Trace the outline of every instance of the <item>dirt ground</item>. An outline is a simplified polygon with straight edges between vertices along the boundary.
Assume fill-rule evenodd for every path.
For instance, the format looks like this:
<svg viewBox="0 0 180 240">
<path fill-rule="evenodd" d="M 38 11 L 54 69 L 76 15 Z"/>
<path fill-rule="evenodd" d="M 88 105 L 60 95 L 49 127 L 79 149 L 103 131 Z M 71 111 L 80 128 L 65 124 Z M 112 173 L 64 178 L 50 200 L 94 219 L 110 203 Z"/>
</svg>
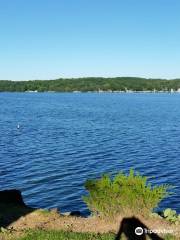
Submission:
<svg viewBox="0 0 180 240">
<path fill-rule="evenodd" d="M 21 208 L 21 215 L 17 218 L 12 218 L 16 220 L 9 221 L 8 225 L 4 226 L 2 229 L 9 231 L 13 235 L 20 235 L 25 231 L 23 230 L 32 229 L 61 230 L 79 232 L 86 232 L 105 233 L 110 232 L 117 233 L 121 225 L 121 223 L 124 218 L 123 216 L 117 218 L 110 221 L 108 220 L 104 220 L 99 217 L 95 216 L 89 217 L 88 218 L 72 216 L 68 215 L 68 216 L 60 214 L 55 210 L 50 211 L 38 209 L 39 210 L 27 211 L 24 208 L 24 213 Z M 176 226 L 175 224 L 171 224 L 163 219 L 150 217 L 152 218 L 148 218 L 148 219 L 141 216 L 136 216 L 136 218 L 140 220 L 148 229 L 159 231 L 163 231 L 168 232 L 176 236 L 176 239 L 180 239 L 180 225 Z M 17 213 L 17 208 L 13 211 L 8 209 L 8 213 L 3 213 L 7 215 L 5 216 L 11 219 L 11 215 Z M 125 217 L 130 219 L 134 216 L 130 215 L 126 215 Z M 1 219 L 2 218 L 2 212 L 0 208 Z M 163 235 L 158 233 L 158 235 L 163 236 Z"/>
</svg>

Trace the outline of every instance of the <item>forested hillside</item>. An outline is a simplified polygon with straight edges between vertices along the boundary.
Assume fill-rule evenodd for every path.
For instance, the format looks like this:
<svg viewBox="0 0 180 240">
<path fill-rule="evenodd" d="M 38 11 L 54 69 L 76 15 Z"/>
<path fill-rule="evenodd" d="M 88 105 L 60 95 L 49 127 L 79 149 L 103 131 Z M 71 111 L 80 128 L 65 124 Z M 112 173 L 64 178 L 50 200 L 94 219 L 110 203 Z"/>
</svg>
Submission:
<svg viewBox="0 0 180 240">
<path fill-rule="evenodd" d="M 81 78 L 67 79 L 45 80 L 21 81 L 14 81 L 0 80 L 0 92 L 7 91 L 13 92 L 36 91 L 40 92 L 49 91 L 63 92 L 80 91 L 84 92 L 89 91 L 97 91 L 101 90 L 106 91 L 125 91 L 129 90 L 136 91 L 155 91 L 153 90 L 161 91 L 159 90 L 166 91 L 170 91 L 171 89 L 178 90 L 180 87 L 180 79 L 169 80 L 163 79 L 150 79 L 130 77 L 105 78 L 104 78 L 95 77 L 93 78 Z"/>
</svg>

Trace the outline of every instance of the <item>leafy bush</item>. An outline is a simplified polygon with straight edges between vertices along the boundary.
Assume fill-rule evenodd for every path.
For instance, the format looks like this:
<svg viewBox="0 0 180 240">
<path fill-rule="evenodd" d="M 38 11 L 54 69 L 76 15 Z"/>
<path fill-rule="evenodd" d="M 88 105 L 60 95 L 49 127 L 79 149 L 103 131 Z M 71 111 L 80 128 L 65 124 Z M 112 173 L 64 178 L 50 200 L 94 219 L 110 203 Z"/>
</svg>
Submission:
<svg viewBox="0 0 180 240">
<path fill-rule="evenodd" d="M 99 179 L 91 180 L 87 180 L 85 184 L 85 188 L 89 191 L 89 195 L 82 198 L 88 206 L 91 211 L 95 214 L 106 217 L 112 217 L 119 214 L 123 214 L 128 212 L 134 214 L 141 214 L 145 215 L 150 213 L 150 211 L 158 206 L 159 202 L 170 194 L 168 192 L 169 186 L 167 185 L 156 186 L 152 187 L 150 183 L 147 183 L 147 177 L 142 176 L 141 177 L 139 173 L 135 174 L 134 170 L 130 169 L 129 175 L 125 175 L 122 171 L 113 178 L 108 175 L 104 175 Z"/>
<path fill-rule="evenodd" d="M 163 213 L 163 217 L 167 220 L 171 222 L 176 224 L 180 223 L 180 214 L 178 215 L 175 210 L 170 209 L 172 208 L 168 208 L 164 210 Z"/>
</svg>

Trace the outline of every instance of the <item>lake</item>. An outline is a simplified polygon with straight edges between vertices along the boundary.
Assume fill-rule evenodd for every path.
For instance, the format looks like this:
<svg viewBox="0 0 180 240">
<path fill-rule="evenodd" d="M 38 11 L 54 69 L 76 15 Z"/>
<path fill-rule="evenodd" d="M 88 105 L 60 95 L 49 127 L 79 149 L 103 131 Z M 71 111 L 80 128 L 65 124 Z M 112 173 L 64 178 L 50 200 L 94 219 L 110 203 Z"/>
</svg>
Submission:
<svg viewBox="0 0 180 240">
<path fill-rule="evenodd" d="M 180 163 L 180 94 L 152 93 L 73 93 L 0 93 L 0 190 L 15 188 L 21 190 L 26 203 L 32 207 L 49 208 L 57 207 L 61 212 L 79 210 L 87 215 L 87 208 L 81 197 L 86 193 L 83 185 L 86 179 L 99 177 L 103 173 L 110 173 L 114 174 L 121 170 L 128 172 L 132 168 L 144 175 L 148 176 L 153 184 L 160 184 L 165 183 L 174 185 L 173 194 L 161 203 L 160 208 L 170 207 L 180 212 Z"/>
</svg>

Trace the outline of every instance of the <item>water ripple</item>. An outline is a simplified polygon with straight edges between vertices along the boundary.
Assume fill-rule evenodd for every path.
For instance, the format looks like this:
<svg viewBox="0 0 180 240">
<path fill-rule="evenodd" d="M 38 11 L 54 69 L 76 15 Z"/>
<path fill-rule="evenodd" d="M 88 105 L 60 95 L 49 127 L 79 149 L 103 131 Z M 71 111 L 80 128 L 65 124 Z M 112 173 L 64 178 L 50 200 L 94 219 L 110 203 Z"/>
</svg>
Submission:
<svg viewBox="0 0 180 240">
<path fill-rule="evenodd" d="M 40 94 L 16 93 L 0 93 L 0 185 L 1 189 L 12 188 L 21 189 L 26 202 L 33 207 L 43 207 L 48 208 L 57 207 L 62 211 L 80 210 L 87 213 L 87 208 L 81 198 L 86 192 L 84 188 L 84 182 L 89 178 L 95 178 L 106 172 L 114 174 L 121 170 L 127 171 L 132 167 L 143 174 L 148 176 L 150 181 L 154 184 L 160 184 L 165 183 L 173 185 L 174 194 L 161 203 L 160 208 L 171 207 L 180 212 L 180 204 L 179 200 L 180 188 L 179 184 L 180 180 L 180 125 L 179 121 L 180 117 L 179 99 L 180 95 L 158 94 L 68 94 L 44 93 Z M 17 129 L 17 124 L 20 124 L 20 129 Z"/>
</svg>

